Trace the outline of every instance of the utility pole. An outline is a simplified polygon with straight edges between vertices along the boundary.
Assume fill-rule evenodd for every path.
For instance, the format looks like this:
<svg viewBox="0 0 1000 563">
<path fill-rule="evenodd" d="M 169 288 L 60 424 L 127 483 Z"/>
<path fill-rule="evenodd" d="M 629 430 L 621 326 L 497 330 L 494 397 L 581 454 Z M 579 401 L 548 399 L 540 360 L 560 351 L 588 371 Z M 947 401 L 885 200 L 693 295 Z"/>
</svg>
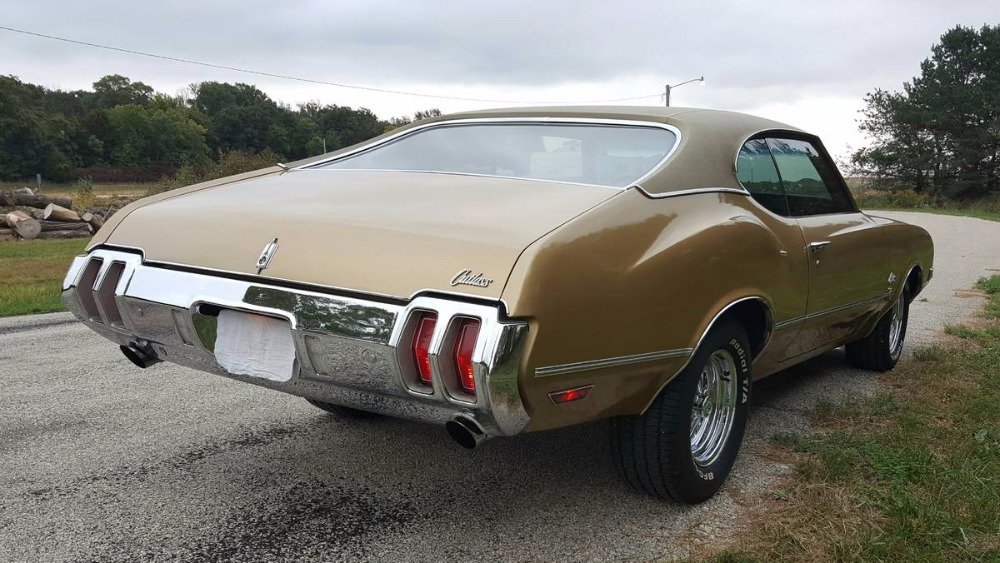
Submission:
<svg viewBox="0 0 1000 563">
<path fill-rule="evenodd" d="M 700 76 L 702 77 L 692 79 L 685 81 L 672 85 L 667 84 L 665 87 L 665 95 L 664 93 L 665 105 L 666 107 L 670 107 L 670 101 L 672 89 L 676 88 L 683 85 L 695 82 L 698 82 L 700 86 L 704 86 L 705 82 L 704 76 Z"/>
</svg>

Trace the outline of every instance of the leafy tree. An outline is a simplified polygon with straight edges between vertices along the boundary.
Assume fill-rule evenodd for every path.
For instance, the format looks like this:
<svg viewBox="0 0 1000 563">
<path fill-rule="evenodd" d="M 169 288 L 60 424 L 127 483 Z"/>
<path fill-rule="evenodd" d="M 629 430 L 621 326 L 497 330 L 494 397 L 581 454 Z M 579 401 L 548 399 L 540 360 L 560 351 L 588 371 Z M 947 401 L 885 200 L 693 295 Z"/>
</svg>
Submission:
<svg viewBox="0 0 1000 563">
<path fill-rule="evenodd" d="M 60 91 L 22 82 L 14 76 L 0 76 L 0 180 L 19 180 L 40 173 L 49 180 L 64 181 L 87 175 L 156 179 L 169 174 L 173 183 L 208 174 L 209 169 L 223 172 L 258 163 L 295 160 L 357 143 L 382 133 L 390 125 L 368 110 L 312 102 L 295 109 L 276 102 L 252 84 L 209 82 L 192 85 L 189 92 L 174 97 L 156 93 L 150 86 L 121 75 L 107 75 L 93 83 L 93 91 Z M 417 113 L 417 119 L 440 113 L 436 110 Z M 393 125 L 411 122 L 407 118 L 391 121 Z"/>
<path fill-rule="evenodd" d="M 107 109 L 122 105 L 141 105 L 147 103 L 153 96 L 154 92 L 153 88 L 141 82 L 133 82 L 127 77 L 115 74 L 105 76 L 93 83 L 94 94 L 92 103 L 97 107 Z"/>
<path fill-rule="evenodd" d="M 985 26 L 978 30 L 958 26 L 943 35 L 939 44 L 933 45 L 931 57 L 921 63 L 921 75 L 904 84 L 901 93 L 877 89 L 866 96 L 860 127 L 873 141 L 872 145 L 854 153 L 852 160 L 859 169 L 889 187 L 909 188 L 936 196 L 955 198 L 979 197 L 1000 189 L 1000 26 Z"/>
</svg>

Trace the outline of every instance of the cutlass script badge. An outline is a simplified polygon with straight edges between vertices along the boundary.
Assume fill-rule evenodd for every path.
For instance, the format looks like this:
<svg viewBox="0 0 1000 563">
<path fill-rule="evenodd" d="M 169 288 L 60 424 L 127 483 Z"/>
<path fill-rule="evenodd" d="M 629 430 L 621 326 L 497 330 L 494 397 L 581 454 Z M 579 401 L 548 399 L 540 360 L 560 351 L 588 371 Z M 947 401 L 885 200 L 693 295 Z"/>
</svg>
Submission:
<svg viewBox="0 0 1000 563">
<path fill-rule="evenodd" d="M 264 248 L 256 264 L 258 270 L 257 272 L 258 276 L 263 270 L 267 268 L 274 255 L 276 252 L 278 245 L 278 240 L 276 237 L 272 242 L 268 243 Z"/>
<path fill-rule="evenodd" d="M 487 287 L 494 281 L 486 277 L 482 272 L 474 274 L 471 269 L 466 269 L 457 273 L 451 280 L 451 286 L 462 285 L 467 285 L 479 287 Z"/>
</svg>

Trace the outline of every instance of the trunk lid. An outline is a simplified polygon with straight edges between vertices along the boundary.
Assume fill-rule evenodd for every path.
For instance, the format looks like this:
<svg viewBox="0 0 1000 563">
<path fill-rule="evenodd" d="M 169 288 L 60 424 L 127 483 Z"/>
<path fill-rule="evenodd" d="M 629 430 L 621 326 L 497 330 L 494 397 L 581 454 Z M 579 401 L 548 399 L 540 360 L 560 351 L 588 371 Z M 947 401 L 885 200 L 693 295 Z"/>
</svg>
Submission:
<svg viewBox="0 0 1000 563">
<path fill-rule="evenodd" d="M 199 191 L 136 208 L 112 233 L 107 244 L 141 248 L 148 262 L 162 262 L 258 276 L 257 262 L 266 246 L 277 237 L 277 247 L 267 268 L 259 274 L 260 279 L 279 279 L 404 298 L 424 290 L 448 291 L 498 299 L 515 261 L 526 246 L 567 221 L 620 192 L 600 187 L 491 177 L 433 173 L 343 170 L 306 170 L 259 178 Z M 466 284 L 451 284 L 467 269 Z"/>
</svg>

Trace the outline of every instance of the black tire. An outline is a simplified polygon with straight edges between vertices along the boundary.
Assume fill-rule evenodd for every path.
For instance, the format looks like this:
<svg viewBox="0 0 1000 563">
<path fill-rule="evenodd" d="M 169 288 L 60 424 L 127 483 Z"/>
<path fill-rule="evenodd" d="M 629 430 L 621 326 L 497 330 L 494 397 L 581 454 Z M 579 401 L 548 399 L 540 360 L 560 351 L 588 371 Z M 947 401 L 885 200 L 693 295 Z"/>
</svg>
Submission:
<svg viewBox="0 0 1000 563">
<path fill-rule="evenodd" d="M 334 404 L 311 399 L 305 399 L 311 404 L 319 408 L 324 411 L 346 418 L 365 419 L 377 418 L 381 416 L 380 414 Z"/>
<path fill-rule="evenodd" d="M 636 490 L 661 498 L 691 504 L 702 502 L 716 494 L 726 479 L 737 457 L 746 427 L 752 379 L 750 346 L 745 330 L 738 322 L 723 320 L 708 334 L 685 369 L 664 388 L 644 414 L 612 419 L 610 425 L 612 456 L 620 476 Z M 702 374 L 719 351 L 726 352 L 733 361 L 736 383 L 719 383 L 735 391 L 732 424 L 727 437 L 717 440 L 720 448 L 716 457 L 697 463 L 692 448 L 691 426 L 693 410 Z"/>
<path fill-rule="evenodd" d="M 849 362 L 853 367 L 880 372 L 891 370 L 897 363 L 900 358 L 908 322 L 909 300 L 904 290 L 890 309 L 884 313 L 874 329 L 867 337 L 846 345 L 846 354 Z M 892 337 L 894 314 L 899 306 L 902 319 L 899 336 L 894 345 Z"/>
</svg>

